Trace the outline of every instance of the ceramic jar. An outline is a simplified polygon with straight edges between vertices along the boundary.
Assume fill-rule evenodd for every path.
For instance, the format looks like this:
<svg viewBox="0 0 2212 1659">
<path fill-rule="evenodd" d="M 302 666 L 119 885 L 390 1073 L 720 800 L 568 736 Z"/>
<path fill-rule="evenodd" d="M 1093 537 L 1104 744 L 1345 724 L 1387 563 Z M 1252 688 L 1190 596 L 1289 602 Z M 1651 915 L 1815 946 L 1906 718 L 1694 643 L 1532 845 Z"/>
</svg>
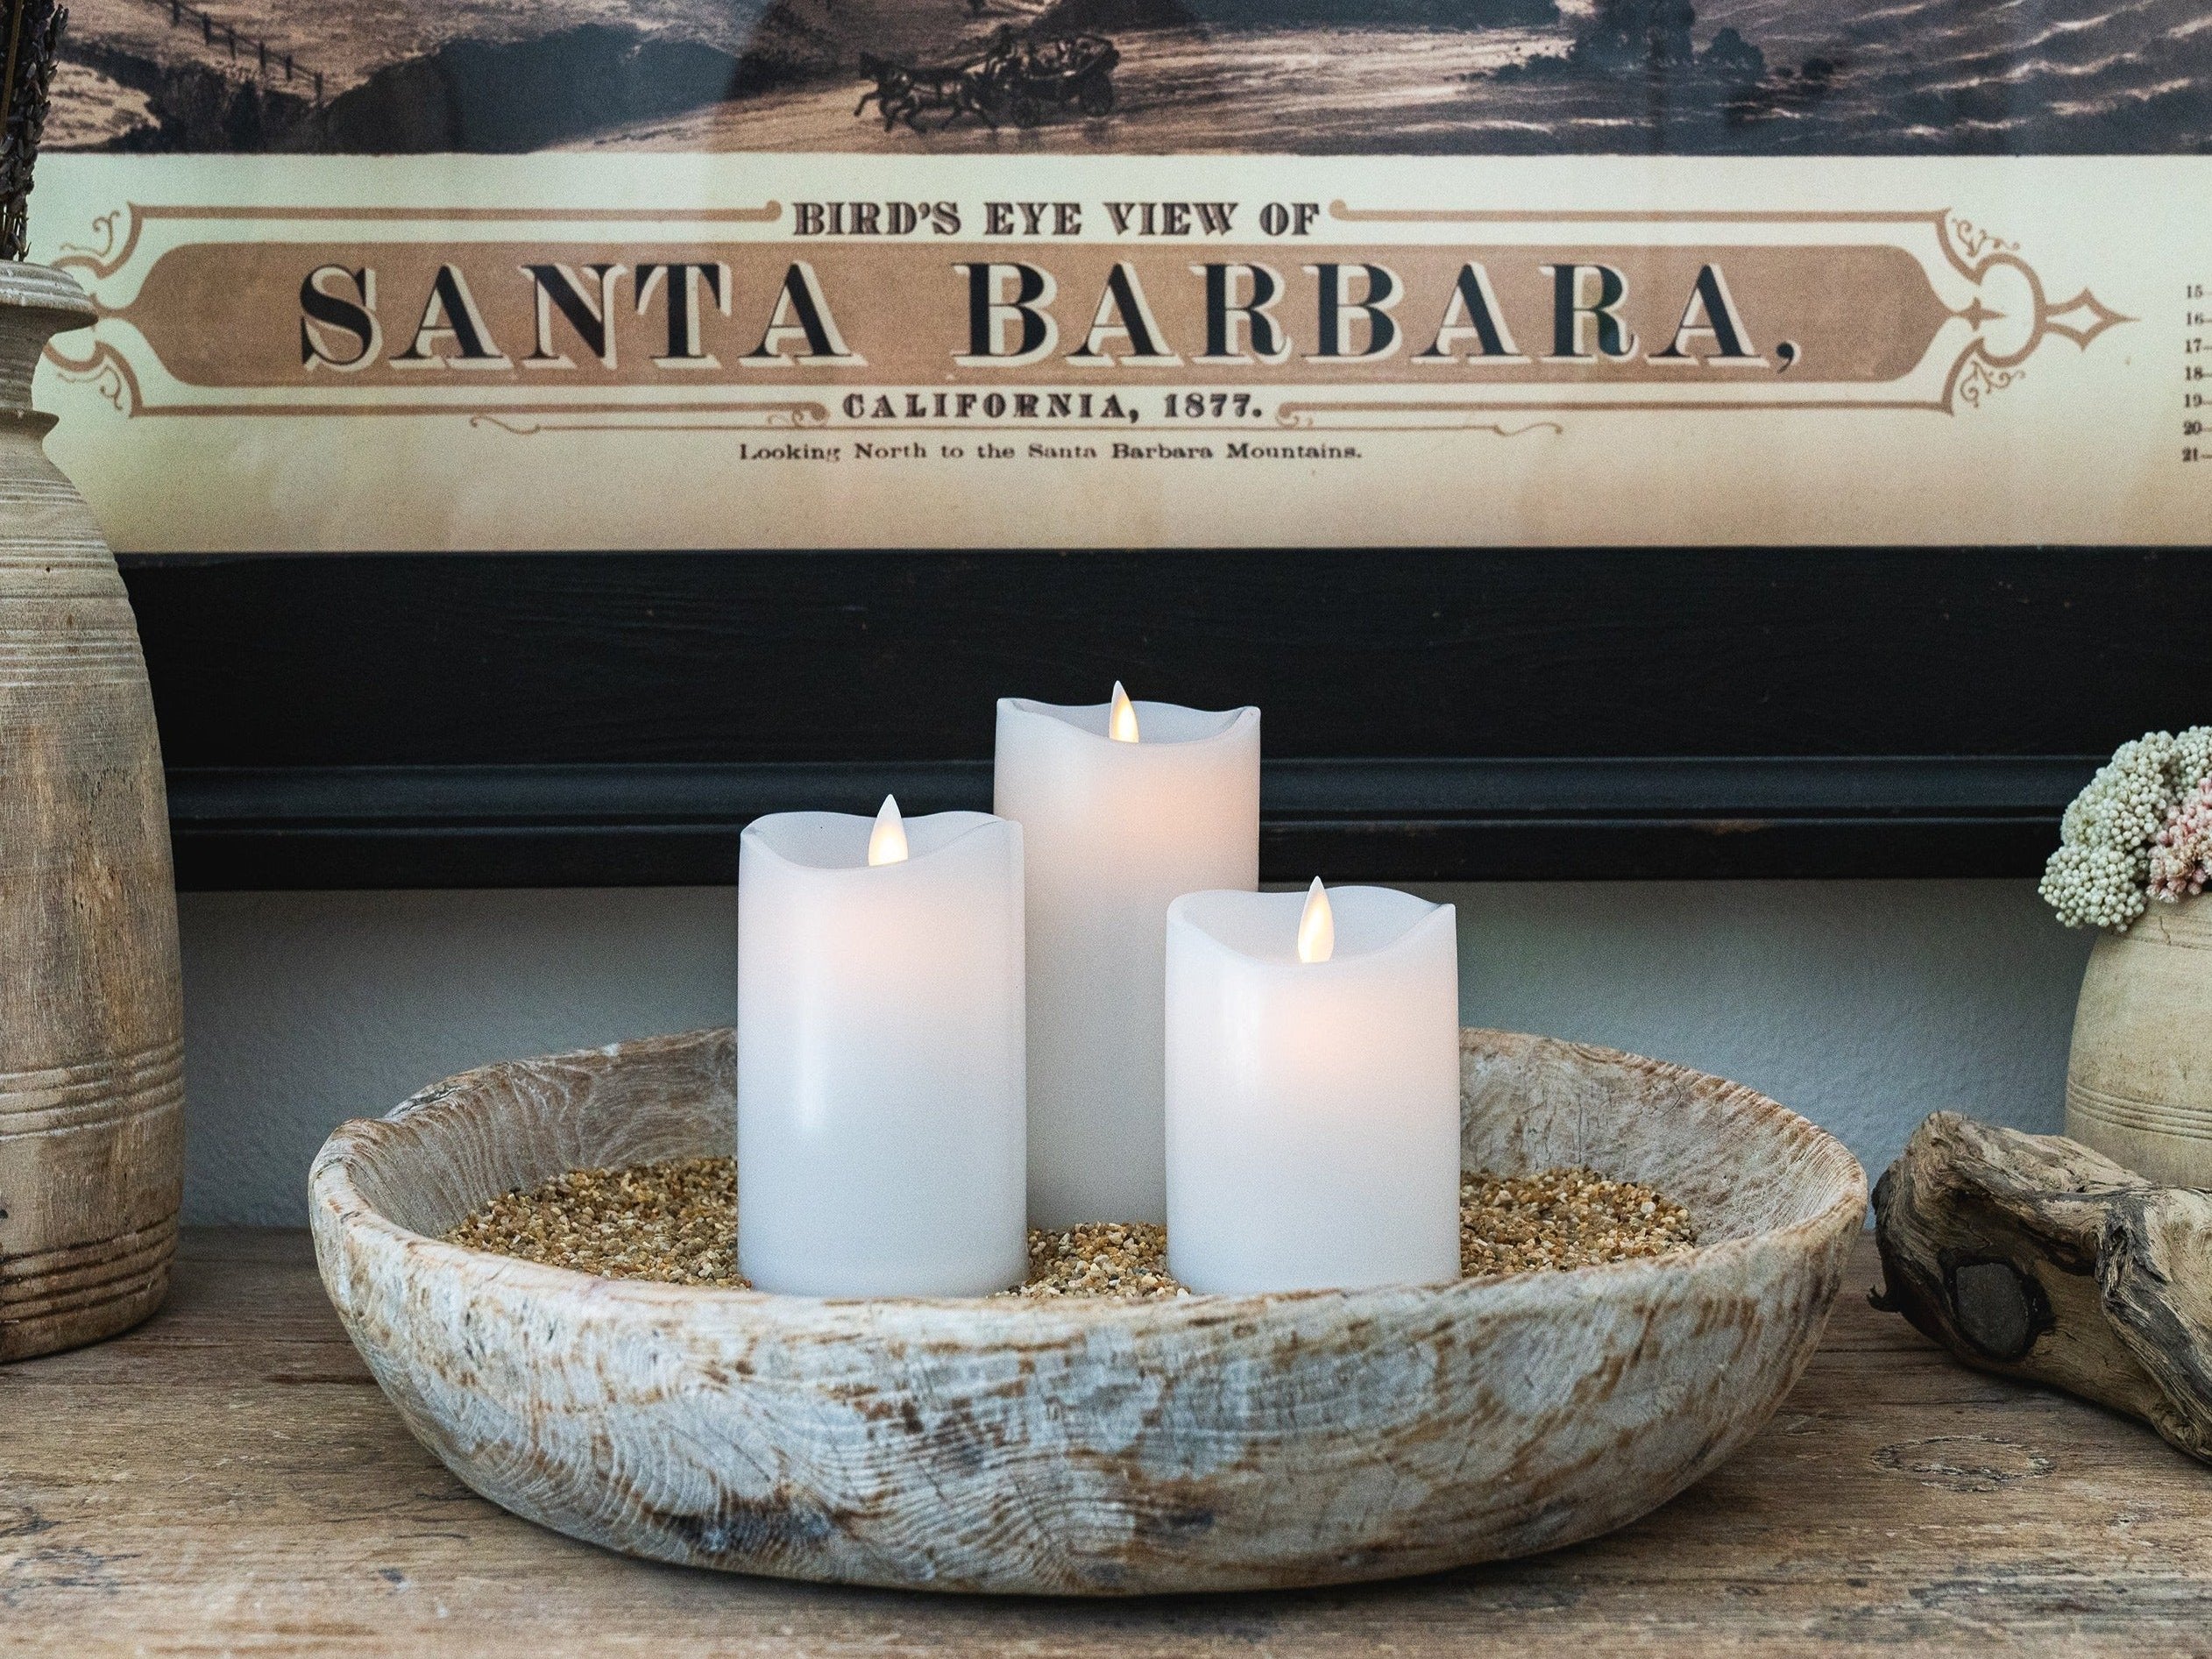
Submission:
<svg viewBox="0 0 2212 1659">
<path fill-rule="evenodd" d="M 2156 902 L 2124 932 L 2101 935 L 2087 969 L 2076 1013 L 2067 1088 L 2067 1134 L 2161 1185 L 2212 1188 L 2212 894 L 2170 904 Z"/>
</svg>

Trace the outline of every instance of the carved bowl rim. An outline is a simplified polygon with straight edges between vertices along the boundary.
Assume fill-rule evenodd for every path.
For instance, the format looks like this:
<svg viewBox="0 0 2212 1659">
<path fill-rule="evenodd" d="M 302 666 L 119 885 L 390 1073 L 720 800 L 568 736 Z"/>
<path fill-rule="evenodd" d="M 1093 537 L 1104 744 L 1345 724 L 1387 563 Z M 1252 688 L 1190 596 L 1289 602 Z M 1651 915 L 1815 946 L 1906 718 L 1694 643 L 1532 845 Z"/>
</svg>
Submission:
<svg viewBox="0 0 2212 1659">
<path fill-rule="evenodd" d="M 1689 1067 L 1595 1045 L 1471 1028 L 1462 1031 L 1462 1058 L 1507 1043 L 1571 1053 L 1591 1065 L 1630 1067 L 1693 1089 L 1705 1090 L 1767 1138 L 1799 1143 L 1795 1164 L 1813 1180 L 1827 1177 L 1826 1200 L 1790 1222 L 1734 1234 L 1649 1258 L 1410 1286 L 1277 1292 L 1251 1295 L 1199 1294 L 1159 1302 L 1099 1299 L 822 1298 L 598 1275 L 458 1245 L 411 1229 L 383 1214 L 362 1190 L 358 1175 L 379 1155 L 418 1153 L 425 1129 L 434 1133 L 500 1110 L 504 1082 L 527 1067 L 618 1063 L 644 1052 L 727 1039 L 728 1028 L 713 1028 L 475 1067 L 424 1088 L 379 1118 L 347 1120 L 333 1131 L 316 1157 L 309 1175 L 311 1223 L 320 1244 L 408 1254 L 434 1273 L 635 1316 L 739 1315 L 756 1335 L 764 1323 L 809 1331 L 858 1316 L 879 1328 L 890 1318 L 908 1338 L 990 1347 L 994 1337 L 1030 1344 L 1112 1326 L 1144 1334 L 1246 1322 L 1336 1301 L 1347 1322 L 1372 1314 L 1402 1319 L 1411 1305 L 1436 1313 L 1494 1312 L 1525 1298 L 1617 1297 L 1642 1300 L 1669 1278 L 1705 1278 L 1770 1253 L 1815 1255 L 1831 1233 L 1863 1229 L 1869 1195 L 1864 1170 L 1842 1144 L 1804 1117 L 1747 1086 Z"/>
</svg>

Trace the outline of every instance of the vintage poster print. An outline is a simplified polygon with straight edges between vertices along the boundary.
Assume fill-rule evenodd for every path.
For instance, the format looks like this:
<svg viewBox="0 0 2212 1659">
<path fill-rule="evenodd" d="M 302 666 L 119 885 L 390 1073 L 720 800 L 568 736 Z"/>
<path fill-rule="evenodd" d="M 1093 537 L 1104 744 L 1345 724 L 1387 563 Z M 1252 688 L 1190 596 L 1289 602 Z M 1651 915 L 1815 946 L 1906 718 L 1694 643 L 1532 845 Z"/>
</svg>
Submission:
<svg viewBox="0 0 2212 1659">
<path fill-rule="evenodd" d="M 2212 20 L 2199 0 L 76 0 L 33 219 L 36 254 L 74 273 L 102 315 L 51 351 L 39 391 L 64 422 L 50 442 L 126 549 L 1359 544 L 2203 542 L 2212 527 L 2212 461 L 2201 431 L 2212 364 Z"/>
</svg>

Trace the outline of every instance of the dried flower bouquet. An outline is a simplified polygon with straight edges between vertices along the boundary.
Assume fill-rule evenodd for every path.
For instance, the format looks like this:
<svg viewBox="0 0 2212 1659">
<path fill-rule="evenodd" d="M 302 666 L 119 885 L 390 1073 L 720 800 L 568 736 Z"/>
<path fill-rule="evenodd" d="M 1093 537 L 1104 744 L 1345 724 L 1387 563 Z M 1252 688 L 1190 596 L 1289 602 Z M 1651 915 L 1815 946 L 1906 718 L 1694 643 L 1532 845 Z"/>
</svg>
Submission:
<svg viewBox="0 0 2212 1659">
<path fill-rule="evenodd" d="M 2155 900 L 2172 904 L 2204 891 L 2212 854 L 2212 727 L 2194 727 L 2178 734 L 2157 731 L 2123 745 L 2069 806 L 2062 819 L 2062 843 L 2049 861 L 2039 889 L 2065 925 L 2124 931 Z"/>
</svg>

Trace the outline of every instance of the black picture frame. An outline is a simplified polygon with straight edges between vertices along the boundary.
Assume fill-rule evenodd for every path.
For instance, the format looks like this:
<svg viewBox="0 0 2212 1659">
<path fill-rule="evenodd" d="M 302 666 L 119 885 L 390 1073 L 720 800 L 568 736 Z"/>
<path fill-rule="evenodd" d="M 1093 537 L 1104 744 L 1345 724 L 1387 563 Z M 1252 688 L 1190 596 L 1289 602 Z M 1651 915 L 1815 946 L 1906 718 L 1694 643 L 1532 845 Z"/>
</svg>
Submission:
<svg viewBox="0 0 2212 1659">
<path fill-rule="evenodd" d="M 2194 549 L 1705 549 L 483 553 L 126 556 L 122 562 L 144 638 L 166 751 L 180 884 L 206 890 L 731 883 L 739 830 L 759 812 L 809 806 L 871 812 L 888 791 L 911 812 L 989 805 L 996 697 L 1097 702 L 1118 678 L 1138 697 L 1265 710 L 1264 877 L 1443 880 L 2030 876 L 2042 866 L 2065 804 L 2119 741 L 2205 717 L 2212 655 L 2212 560 Z"/>
</svg>

